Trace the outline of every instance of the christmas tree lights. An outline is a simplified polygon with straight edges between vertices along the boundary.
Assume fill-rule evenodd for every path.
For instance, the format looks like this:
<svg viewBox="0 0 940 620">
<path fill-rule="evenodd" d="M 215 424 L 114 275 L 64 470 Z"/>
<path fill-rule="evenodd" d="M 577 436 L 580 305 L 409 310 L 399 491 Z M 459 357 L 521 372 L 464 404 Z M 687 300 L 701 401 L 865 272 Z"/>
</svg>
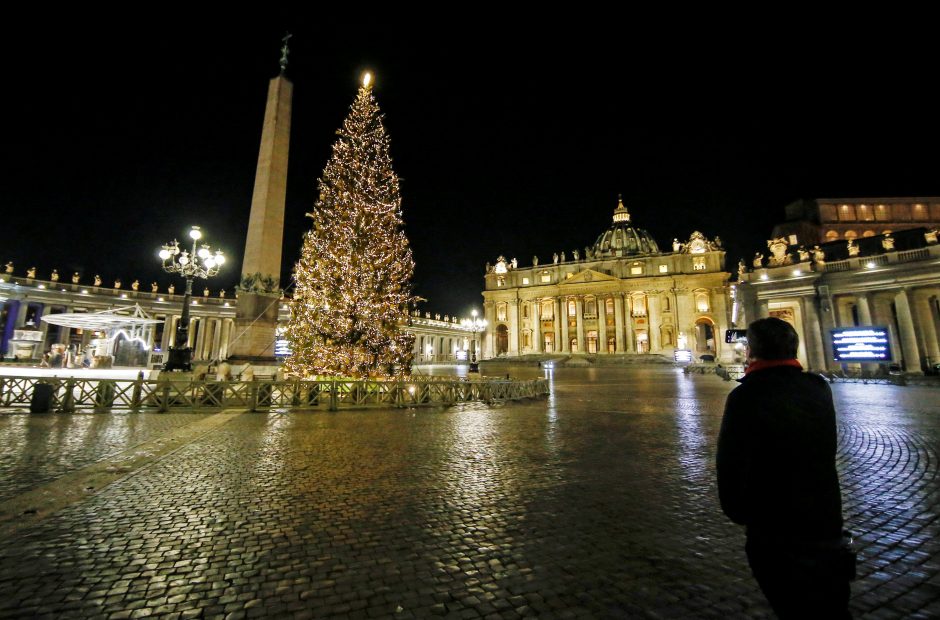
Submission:
<svg viewBox="0 0 940 620">
<path fill-rule="evenodd" d="M 379 109 L 372 92 L 370 78 L 364 81 L 333 146 L 332 155 L 319 182 L 319 198 L 309 216 L 314 224 L 304 237 L 301 256 L 294 269 L 295 290 L 286 335 L 294 355 L 286 361 L 288 371 L 303 376 L 381 377 L 409 372 L 414 336 L 404 331 L 410 305 L 417 299 L 410 294 L 414 266 L 411 249 L 403 229 L 399 180 L 392 167 L 388 138 Z"/>
</svg>

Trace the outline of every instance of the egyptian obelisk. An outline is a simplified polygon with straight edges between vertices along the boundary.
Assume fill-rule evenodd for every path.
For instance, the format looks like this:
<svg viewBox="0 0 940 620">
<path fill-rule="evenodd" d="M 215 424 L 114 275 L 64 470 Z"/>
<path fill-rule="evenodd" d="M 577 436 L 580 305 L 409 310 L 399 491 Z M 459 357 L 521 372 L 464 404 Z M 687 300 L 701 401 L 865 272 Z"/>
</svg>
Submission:
<svg viewBox="0 0 940 620">
<path fill-rule="evenodd" d="M 230 360 L 271 364 L 275 362 L 274 351 L 279 303 L 281 295 L 280 281 L 291 115 L 293 85 L 286 75 L 289 34 L 284 37 L 280 65 L 280 73 L 270 81 L 269 85 L 247 236 L 237 296 L 235 327 L 235 338 L 231 346 Z"/>
</svg>

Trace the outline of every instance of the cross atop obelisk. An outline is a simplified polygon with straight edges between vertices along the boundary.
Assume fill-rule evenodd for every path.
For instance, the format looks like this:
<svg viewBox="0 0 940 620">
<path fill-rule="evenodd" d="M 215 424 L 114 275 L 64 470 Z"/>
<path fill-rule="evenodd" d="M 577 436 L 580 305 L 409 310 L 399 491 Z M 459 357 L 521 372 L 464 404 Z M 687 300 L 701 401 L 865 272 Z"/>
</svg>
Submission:
<svg viewBox="0 0 940 620">
<path fill-rule="evenodd" d="M 272 360 L 277 318 L 283 238 L 287 172 L 292 104 L 292 83 L 286 76 L 289 34 L 282 39 L 280 73 L 270 81 L 269 86 L 249 222 L 238 294 L 236 326 L 236 338 L 232 345 L 232 358 L 250 360 Z"/>
<path fill-rule="evenodd" d="M 288 32 L 282 39 L 283 45 L 281 49 L 281 58 L 279 62 L 280 66 L 281 73 L 283 74 L 286 70 L 288 64 L 289 46 L 289 40 L 293 35 Z"/>
</svg>

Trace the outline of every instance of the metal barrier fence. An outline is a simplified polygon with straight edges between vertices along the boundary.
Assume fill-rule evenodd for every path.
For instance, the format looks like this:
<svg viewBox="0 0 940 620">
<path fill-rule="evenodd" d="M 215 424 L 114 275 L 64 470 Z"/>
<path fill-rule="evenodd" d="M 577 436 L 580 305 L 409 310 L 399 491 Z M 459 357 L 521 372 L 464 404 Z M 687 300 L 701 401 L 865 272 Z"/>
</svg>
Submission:
<svg viewBox="0 0 940 620">
<path fill-rule="evenodd" d="M 332 411 L 345 408 L 438 406 L 467 402 L 486 402 L 535 398 L 549 393 L 546 379 L 519 380 L 493 379 L 466 380 L 423 377 L 400 381 L 345 380 L 224 382 L 187 380 L 124 380 L 28 377 L 0 377 L 0 407 L 30 406 L 36 384 L 43 383 L 51 386 L 52 410 L 70 412 L 80 409 L 106 410 L 112 408 L 145 409 L 150 408 L 165 412 L 171 409 L 240 408 L 251 410 L 274 408 L 326 408 Z"/>
</svg>

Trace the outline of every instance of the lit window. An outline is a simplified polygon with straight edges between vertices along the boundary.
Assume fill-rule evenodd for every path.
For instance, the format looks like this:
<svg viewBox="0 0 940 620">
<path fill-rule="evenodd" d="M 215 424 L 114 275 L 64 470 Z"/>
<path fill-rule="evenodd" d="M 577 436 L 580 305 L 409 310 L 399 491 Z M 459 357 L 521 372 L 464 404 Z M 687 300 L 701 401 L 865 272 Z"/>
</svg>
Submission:
<svg viewBox="0 0 940 620">
<path fill-rule="evenodd" d="M 632 266 L 630 270 L 631 275 L 641 275 L 643 274 L 643 270 L 642 266 Z"/>
<path fill-rule="evenodd" d="M 576 316 L 576 304 L 574 300 L 569 300 L 567 303 L 568 311 L 568 315 L 572 317 Z"/>
<path fill-rule="evenodd" d="M 668 265 L 662 264 L 663 265 L 659 265 L 659 272 L 662 273 L 668 273 Z"/>
<path fill-rule="evenodd" d="M 497 305 L 496 312 L 497 316 L 497 320 L 502 321 L 506 321 L 507 310 L 507 306 L 504 302 Z"/>
<path fill-rule="evenodd" d="M 646 316 L 647 312 L 645 295 L 639 293 L 631 295 L 632 316 Z"/>
<path fill-rule="evenodd" d="M 703 271 L 707 269 L 706 263 L 704 257 L 694 257 L 693 260 L 693 270 L 698 271 Z"/>
<path fill-rule="evenodd" d="M 826 232 L 825 237 L 827 241 L 830 241 L 838 239 L 838 232 L 834 230 L 830 230 Z"/>
<path fill-rule="evenodd" d="M 554 305 L 555 305 L 553 300 L 544 300 L 541 305 L 541 318 L 544 320 L 552 320 L 554 315 Z"/>
<path fill-rule="evenodd" d="M 544 272 L 541 276 L 541 282 L 544 283 L 549 283 L 551 282 L 551 278 L 550 274 Z"/>
<path fill-rule="evenodd" d="M 847 230 L 844 234 L 845 239 L 854 239 L 858 237 L 856 231 L 852 230 Z"/>
<path fill-rule="evenodd" d="M 698 312 L 704 313 L 709 311 L 709 302 L 707 293 L 703 292 L 699 292 L 695 294 L 696 308 Z"/>
<path fill-rule="evenodd" d="M 501 287 L 505 285 L 505 277 L 501 276 L 497 278 L 497 287 Z"/>
<path fill-rule="evenodd" d="M 596 302 L 593 297 L 585 299 L 584 312 L 584 316 L 589 317 L 593 317 L 597 315 L 596 306 Z"/>
<path fill-rule="evenodd" d="M 523 277 L 522 280 L 523 285 L 527 285 L 530 284 L 530 281 L 528 277 Z"/>
</svg>

